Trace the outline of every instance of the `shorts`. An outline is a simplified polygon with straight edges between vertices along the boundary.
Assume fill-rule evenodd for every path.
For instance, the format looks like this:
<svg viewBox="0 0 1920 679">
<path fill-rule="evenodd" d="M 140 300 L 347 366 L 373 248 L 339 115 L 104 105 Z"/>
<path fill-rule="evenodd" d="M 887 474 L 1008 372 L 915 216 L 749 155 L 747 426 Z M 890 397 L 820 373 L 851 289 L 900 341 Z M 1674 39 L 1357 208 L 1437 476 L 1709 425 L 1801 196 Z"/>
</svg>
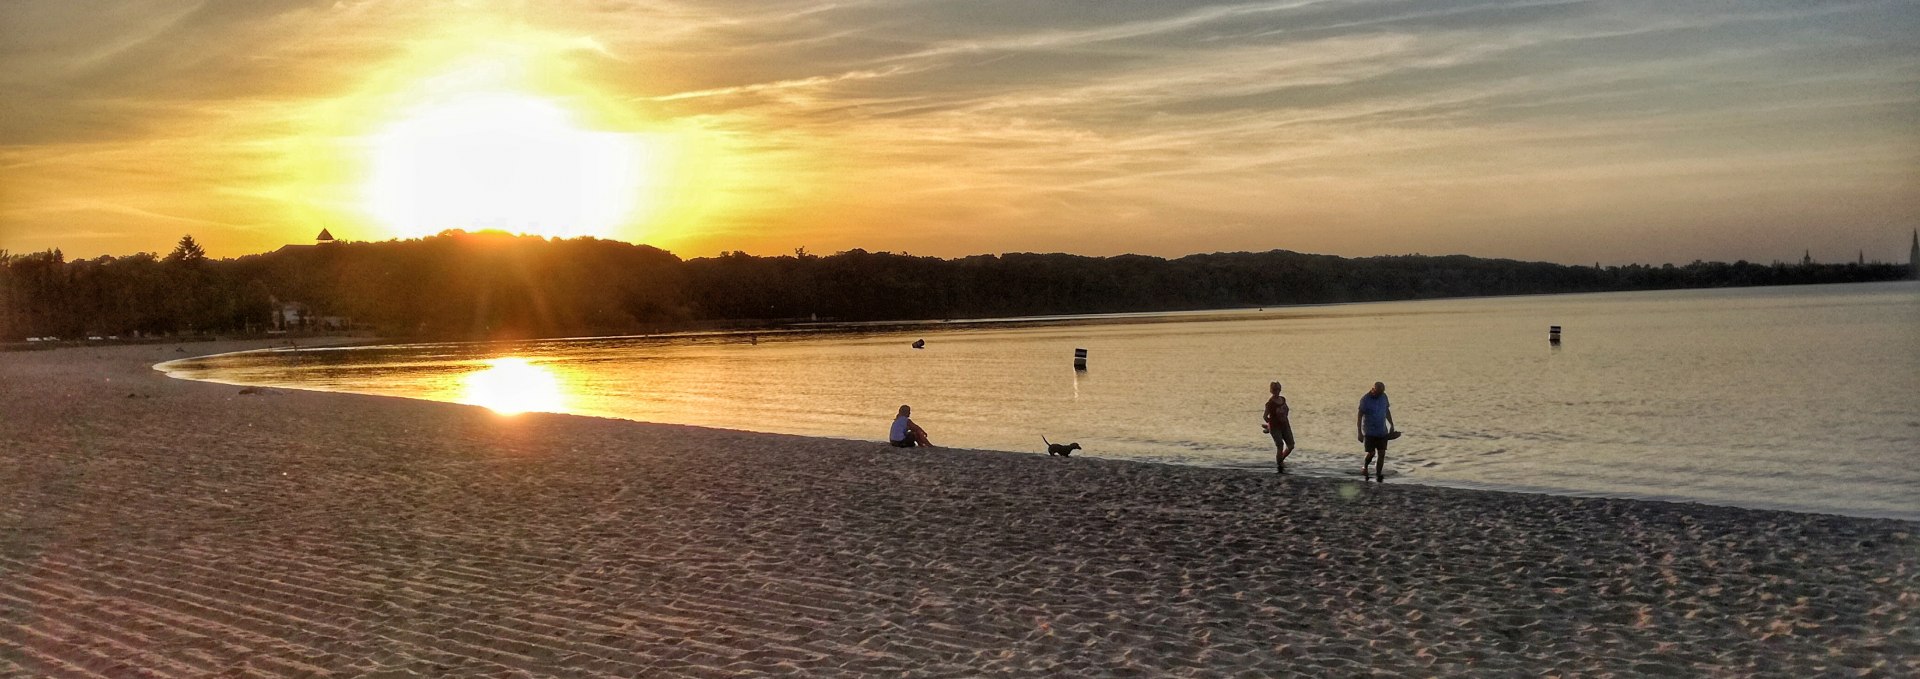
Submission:
<svg viewBox="0 0 1920 679">
<path fill-rule="evenodd" d="M 917 442 L 912 438 L 910 437 L 903 440 L 889 442 L 890 445 L 897 448 L 913 448 L 917 446 Z"/>
<path fill-rule="evenodd" d="M 1386 452 L 1389 438 L 1383 436 L 1365 436 L 1364 446 L 1366 451 L 1371 452 L 1377 451 L 1381 453 Z"/>
<path fill-rule="evenodd" d="M 1290 426 L 1290 422 L 1283 422 L 1275 426 L 1270 427 L 1272 437 L 1277 445 L 1284 443 L 1288 448 L 1294 446 L 1294 437 Z"/>
</svg>

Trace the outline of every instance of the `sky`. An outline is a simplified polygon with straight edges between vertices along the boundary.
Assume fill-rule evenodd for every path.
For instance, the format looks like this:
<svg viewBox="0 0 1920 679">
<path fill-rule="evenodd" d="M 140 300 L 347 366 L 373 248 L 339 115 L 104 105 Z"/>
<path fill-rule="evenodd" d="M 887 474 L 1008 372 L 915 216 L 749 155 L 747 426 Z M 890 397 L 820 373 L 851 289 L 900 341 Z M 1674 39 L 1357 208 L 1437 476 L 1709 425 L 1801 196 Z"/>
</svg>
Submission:
<svg viewBox="0 0 1920 679">
<path fill-rule="evenodd" d="M 1237 0 L 1228 2 L 967 0 L 481 2 L 445 0 L 124 2 L 8 0 L 0 14 L 0 250 L 62 249 L 70 258 L 165 250 L 190 233 L 218 258 L 309 242 L 322 227 L 344 240 L 383 240 L 455 227 L 598 235 L 654 245 L 688 258 L 737 249 L 760 255 L 863 249 L 948 257 L 1007 252 L 1162 255 L 1279 249 L 1344 255 L 1457 254 L 1577 263 L 1729 261 L 1905 259 L 1912 229 L 1920 225 L 1920 2 L 1892 1 Z"/>
</svg>

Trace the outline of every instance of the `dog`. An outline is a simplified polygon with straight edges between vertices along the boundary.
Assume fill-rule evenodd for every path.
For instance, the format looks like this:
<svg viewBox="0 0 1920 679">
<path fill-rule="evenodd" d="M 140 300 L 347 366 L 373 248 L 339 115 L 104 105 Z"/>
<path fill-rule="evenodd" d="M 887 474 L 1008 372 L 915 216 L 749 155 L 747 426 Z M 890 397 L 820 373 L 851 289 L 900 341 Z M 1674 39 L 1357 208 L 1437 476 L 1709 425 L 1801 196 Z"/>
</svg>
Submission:
<svg viewBox="0 0 1920 679">
<path fill-rule="evenodd" d="M 1047 447 L 1048 456 L 1070 457 L 1073 451 L 1082 449 L 1082 446 L 1077 442 L 1065 444 L 1052 444 L 1043 434 L 1042 438 Z"/>
</svg>

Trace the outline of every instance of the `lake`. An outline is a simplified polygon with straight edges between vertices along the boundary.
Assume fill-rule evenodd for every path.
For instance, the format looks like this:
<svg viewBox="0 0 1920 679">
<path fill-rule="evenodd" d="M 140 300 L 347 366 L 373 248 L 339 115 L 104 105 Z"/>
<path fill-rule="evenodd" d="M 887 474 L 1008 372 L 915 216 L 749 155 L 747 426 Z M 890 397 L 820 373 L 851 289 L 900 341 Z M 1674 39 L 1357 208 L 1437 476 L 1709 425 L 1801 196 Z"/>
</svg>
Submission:
<svg viewBox="0 0 1920 679">
<path fill-rule="evenodd" d="M 1274 449 L 1259 427 L 1269 380 L 1284 382 L 1299 448 L 1289 461 L 1290 473 L 1358 478 L 1362 453 L 1353 433 L 1357 399 L 1376 381 L 1385 381 L 1402 437 L 1390 446 L 1388 482 L 1682 501 L 1920 520 L 1920 282 L 1508 297 L 841 328 L 735 334 L 265 351 L 177 361 L 162 367 L 175 376 L 232 383 L 379 394 L 483 405 L 504 412 L 547 411 L 794 434 L 882 441 L 897 406 L 908 403 L 937 445 L 1040 453 L 1042 439 L 1083 444 L 1085 456 L 1272 471 Z M 1088 370 L 1073 369 L 1074 349 L 1089 350 Z M 1564 326 L 1563 344 L 1549 345 L 1548 326 Z"/>
</svg>

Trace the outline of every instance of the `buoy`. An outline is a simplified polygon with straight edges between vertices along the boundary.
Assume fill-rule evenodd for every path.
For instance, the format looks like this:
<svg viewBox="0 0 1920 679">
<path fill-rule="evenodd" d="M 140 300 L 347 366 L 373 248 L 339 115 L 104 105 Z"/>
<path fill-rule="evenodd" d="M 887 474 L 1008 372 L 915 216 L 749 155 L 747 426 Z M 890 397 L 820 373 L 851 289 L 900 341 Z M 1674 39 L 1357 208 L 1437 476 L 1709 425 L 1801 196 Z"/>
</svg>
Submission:
<svg viewBox="0 0 1920 679">
<path fill-rule="evenodd" d="M 1079 371 L 1084 371 L 1088 369 L 1086 365 L 1088 350 L 1084 348 L 1075 348 L 1074 368 Z"/>
<path fill-rule="evenodd" d="M 912 348 L 917 349 L 923 349 L 925 345 L 924 339 L 918 339 L 912 343 Z"/>
<path fill-rule="evenodd" d="M 1561 337 L 1562 327 L 1558 325 L 1552 325 L 1550 328 L 1550 344 L 1557 345 L 1561 343 Z"/>
</svg>

